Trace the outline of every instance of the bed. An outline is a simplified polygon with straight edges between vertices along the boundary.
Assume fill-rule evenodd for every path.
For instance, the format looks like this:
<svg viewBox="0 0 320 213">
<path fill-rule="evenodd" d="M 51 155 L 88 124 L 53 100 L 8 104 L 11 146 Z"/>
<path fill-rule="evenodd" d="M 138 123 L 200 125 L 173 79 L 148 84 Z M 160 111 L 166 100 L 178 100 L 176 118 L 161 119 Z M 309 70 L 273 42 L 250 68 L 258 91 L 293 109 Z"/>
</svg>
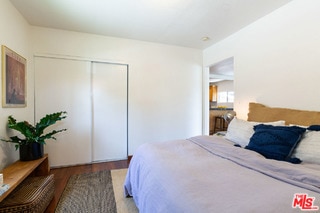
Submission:
<svg viewBox="0 0 320 213">
<path fill-rule="evenodd" d="M 246 121 L 234 117 L 229 126 L 226 136 L 198 136 L 182 140 L 169 141 L 161 143 L 147 143 L 140 146 L 134 154 L 129 166 L 124 185 L 125 196 L 132 196 L 137 207 L 141 213 L 173 212 L 284 212 L 319 211 L 320 201 L 320 130 L 320 112 L 268 107 L 257 103 L 250 103 L 248 117 Z"/>
</svg>

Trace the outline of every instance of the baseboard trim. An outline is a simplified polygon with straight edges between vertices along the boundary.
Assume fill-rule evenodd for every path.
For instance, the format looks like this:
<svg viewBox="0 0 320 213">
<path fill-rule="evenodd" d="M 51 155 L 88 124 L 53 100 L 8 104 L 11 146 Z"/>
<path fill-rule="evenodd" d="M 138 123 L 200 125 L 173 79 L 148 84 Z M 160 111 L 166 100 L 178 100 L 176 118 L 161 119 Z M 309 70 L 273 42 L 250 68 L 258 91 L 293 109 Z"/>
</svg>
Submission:
<svg viewBox="0 0 320 213">
<path fill-rule="evenodd" d="M 128 155 L 128 159 L 127 160 L 128 164 L 129 164 L 133 156 L 132 155 Z"/>
</svg>

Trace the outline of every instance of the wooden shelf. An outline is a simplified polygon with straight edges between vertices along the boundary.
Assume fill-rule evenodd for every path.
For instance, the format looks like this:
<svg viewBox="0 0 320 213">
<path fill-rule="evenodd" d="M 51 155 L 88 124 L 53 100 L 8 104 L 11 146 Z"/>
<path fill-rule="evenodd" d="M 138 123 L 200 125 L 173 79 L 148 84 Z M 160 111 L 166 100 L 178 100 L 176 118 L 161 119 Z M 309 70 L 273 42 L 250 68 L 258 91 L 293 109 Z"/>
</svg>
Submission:
<svg viewBox="0 0 320 213">
<path fill-rule="evenodd" d="M 48 175 L 50 171 L 50 169 L 48 161 L 48 154 L 46 154 L 41 158 L 36 160 L 30 161 L 17 161 L 14 163 L 10 165 L 0 172 L 1 173 L 3 173 L 4 183 L 5 184 L 9 184 L 10 188 L 3 194 L 0 197 L 0 202 L 6 198 L 24 179 L 31 175 L 38 176 L 44 175 Z"/>
</svg>

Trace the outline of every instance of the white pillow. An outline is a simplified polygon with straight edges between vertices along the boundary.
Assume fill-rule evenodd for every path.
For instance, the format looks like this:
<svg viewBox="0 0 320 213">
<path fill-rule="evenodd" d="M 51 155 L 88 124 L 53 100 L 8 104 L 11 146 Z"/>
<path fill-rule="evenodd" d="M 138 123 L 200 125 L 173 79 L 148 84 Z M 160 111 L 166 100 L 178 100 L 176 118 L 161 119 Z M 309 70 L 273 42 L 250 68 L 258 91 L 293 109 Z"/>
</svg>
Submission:
<svg viewBox="0 0 320 213">
<path fill-rule="evenodd" d="M 304 162 L 320 164 L 320 131 L 311 131 L 307 130 L 304 134 L 301 140 L 296 148 L 293 153 L 292 156 L 298 158 Z"/>
<path fill-rule="evenodd" d="M 243 147 L 247 146 L 249 142 L 251 137 L 254 133 L 254 129 L 253 128 L 255 125 L 262 124 L 261 122 L 251 122 L 239 119 L 235 117 L 233 119 L 228 126 L 227 132 L 225 138 Z M 262 123 L 265 124 L 276 126 L 283 126 L 285 125 L 285 121 L 276 121 L 274 122 Z"/>
</svg>

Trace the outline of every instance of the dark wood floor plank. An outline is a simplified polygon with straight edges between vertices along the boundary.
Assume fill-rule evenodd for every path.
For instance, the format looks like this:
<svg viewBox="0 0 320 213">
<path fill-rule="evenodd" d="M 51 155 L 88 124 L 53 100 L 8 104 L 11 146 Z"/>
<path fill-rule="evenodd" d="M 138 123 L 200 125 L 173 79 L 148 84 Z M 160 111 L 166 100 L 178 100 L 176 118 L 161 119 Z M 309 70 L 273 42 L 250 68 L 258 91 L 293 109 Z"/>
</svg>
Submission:
<svg viewBox="0 0 320 213">
<path fill-rule="evenodd" d="M 73 166 L 69 167 L 57 168 L 51 169 L 50 174 L 54 174 L 55 184 L 55 192 L 53 200 L 51 202 L 45 212 L 48 213 L 54 213 L 56 207 L 62 194 L 67 183 L 71 175 L 78 174 L 94 172 L 106 170 L 120 169 L 124 168 L 128 168 L 128 161 L 126 160 L 122 160 L 120 161 L 107 162 L 81 165 Z"/>
</svg>

